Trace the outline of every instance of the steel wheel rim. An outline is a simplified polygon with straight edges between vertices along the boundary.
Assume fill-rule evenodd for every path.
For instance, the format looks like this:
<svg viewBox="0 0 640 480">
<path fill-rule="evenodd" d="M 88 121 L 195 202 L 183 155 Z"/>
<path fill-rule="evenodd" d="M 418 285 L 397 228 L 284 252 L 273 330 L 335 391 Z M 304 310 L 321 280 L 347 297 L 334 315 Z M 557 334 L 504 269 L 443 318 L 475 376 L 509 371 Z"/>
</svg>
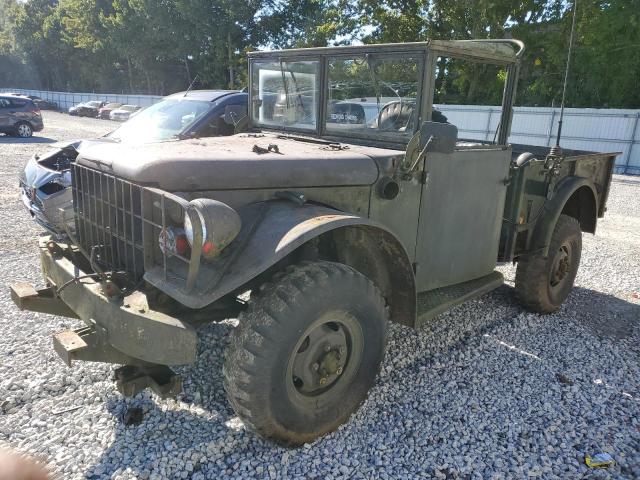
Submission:
<svg viewBox="0 0 640 480">
<path fill-rule="evenodd" d="M 323 315 L 310 325 L 301 336 L 290 354 L 286 374 L 286 386 L 291 399 L 298 402 L 317 402 L 342 389 L 349 384 L 357 372 L 362 359 L 363 349 L 363 334 L 359 323 L 353 315 L 343 311 L 332 311 Z"/>
<path fill-rule="evenodd" d="M 31 133 L 31 129 L 28 125 L 24 124 L 22 124 L 18 126 L 18 133 L 20 137 L 29 137 Z"/>
<path fill-rule="evenodd" d="M 557 289 L 563 285 L 568 277 L 571 267 L 571 263 L 572 252 L 571 245 L 567 243 L 562 245 L 557 251 L 553 261 L 550 273 L 549 283 L 552 289 Z"/>
</svg>

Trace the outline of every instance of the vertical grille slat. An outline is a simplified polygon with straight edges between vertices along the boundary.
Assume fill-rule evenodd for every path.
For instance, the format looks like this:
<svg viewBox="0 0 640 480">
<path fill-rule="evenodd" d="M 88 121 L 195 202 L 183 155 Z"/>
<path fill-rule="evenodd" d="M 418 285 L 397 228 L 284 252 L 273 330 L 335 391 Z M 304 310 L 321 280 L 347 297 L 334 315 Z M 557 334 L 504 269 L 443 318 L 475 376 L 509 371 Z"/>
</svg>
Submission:
<svg viewBox="0 0 640 480">
<path fill-rule="evenodd" d="M 164 231 L 166 227 L 166 216 L 165 211 L 166 213 L 165 199 L 164 195 L 162 195 L 161 200 L 161 212 L 162 230 L 160 231 Z M 167 259 L 166 255 L 163 255 L 163 271 L 164 279 L 166 282 L 167 278 Z"/>
<path fill-rule="evenodd" d="M 121 234 L 119 215 L 118 204 L 118 198 L 116 186 L 115 178 L 107 178 L 112 184 L 112 189 L 110 186 L 110 190 L 113 194 L 113 203 L 111 206 L 112 211 L 111 215 L 115 220 L 115 226 L 116 238 L 119 239 Z M 117 256 L 118 259 L 122 258 L 122 255 L 120 247 L 120 241 L 116 239 L 115 243 Z"/>
<path fill-rule="evenodd" d="M 123 244 L 123 256 L 124 266 L 125 270 L 129 271 L 129 250 L 127 240 L 127 222 L 126 207 L 125 198 L 124 183 L 119 181 L 120 191 L 120 201 L 121 199 L 120 211 L 122 214 L 122 220 L 123 234 L 122 238 Z"/>
<path fill-rule="evenodd" d="M 95 247 L 97 263 L 106 270 L 124 271 L 131 275 L 135 280 L 139 280 L 144 273 L 144 265 L 142 200 L 143 188 L 112 175 L 75 164 L 72 168 L 72 194 L 78 244 L 87 256 Z"/>
<path fill-rule="evenodd" d="M 131 217 L 131 229 L 132 247 L 132 251 L 133 271 L 137 271 L 136 264 L 136 258 L 135 245 L 136 241 L 135 214 L 135 208 L 133 190 L 134 192 L 134 186 L 130 184 L 129 187 L 129 194 Z"/>
<path fill-rule="evenodd" d="M 83 194 L 86 198 L 85 206 L 84 210 L 86 214 L 86 218 L 91 218 L 92 206 L 93 198 L 92 200 L 90 177 L 90 172 L 85 169 L 84 174 L 83 187 Z M 88 229 L 88 242 L 90 246 L 95 245 L 94 236 L 94 228 L 93 223 L 87 223 Z"/>
<path fill-rule="evenodd" d="M 80 203 L 79 203 L 81 214 L 84 214 L 87 210 L 87 198 L 86 193 L 84 193 L 86 189 L 85 184 L 85 179 L 83 175 L 83 171 L 81 169 L 78 176 L 78 190 L 80 198 Z M 88 237 L 87 224 L 83 217 L 82 225 L 82 229 L 83 235 L 82 240 L 83 244 L 89 244 L 90 241 Z"/>
<path fill-rule="evenodd" d="M 100 219 L 98 213 L 98 204 L 96 183 L 96 179 L 97 175 L 93 172 L 91 172 L 91 180 L 90 185 L 92 188 L 93 193 L 91 197 L 93 202 L 93 217 L 95 224 L 95 228 L 91 231 L 95 230 L 95 236 L 93 240 L 94 245 L 101 245 L 102 243 L 100 237 L 101 237 L 100 232 L 98 226 L 100 223 Z"/>
</svg>

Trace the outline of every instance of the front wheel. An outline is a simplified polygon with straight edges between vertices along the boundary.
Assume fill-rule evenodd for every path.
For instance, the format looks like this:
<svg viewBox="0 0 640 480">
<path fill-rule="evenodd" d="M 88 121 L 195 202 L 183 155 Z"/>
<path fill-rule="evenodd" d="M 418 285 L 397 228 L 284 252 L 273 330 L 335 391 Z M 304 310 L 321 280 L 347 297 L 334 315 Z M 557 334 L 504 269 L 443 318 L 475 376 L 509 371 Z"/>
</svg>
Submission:
<svg viewBox="0 0 640 480">
<path fill-rule="evenodd" d="M 238 327 L 232 332 L 223 370 L 225 387 L 231 405 L 244 422 L 263 436 L 291 446 L 309 442 L 333 430 L 346 421 L 364 400 L 374 381 L 384 355 L 388 316 L 384 298 L 368 278 L 346 265 L 322 261 L 299 264 L 289 269 L 275 283 L 264 285 L 257 295 L 252 295 L 248 308 L 240 315 Z"/>
<path fill-rule="evenodd" d="M 537 313 L 551 313 L 557 310 L 568 296 L 572 289 L 577 273 L 581 256 L 582 240 L 580 227 L 578 221 L 574 218 L 563 214 L 559 217 L 554 230 L 548 252 L 546 257 L 539 254 L 534 254 L 518 262 L 515 283 L 516 294 L 520 303 L 526 308 Z"/>
<path fill-rule="evenodd" d="M 24 138 L 28 138 L 32 136 L 33 134 L 33 130 L 30 124 L 26 122 L 20 122 L 16 127 L 16 133 L 19 137 Z"/>
</svg>

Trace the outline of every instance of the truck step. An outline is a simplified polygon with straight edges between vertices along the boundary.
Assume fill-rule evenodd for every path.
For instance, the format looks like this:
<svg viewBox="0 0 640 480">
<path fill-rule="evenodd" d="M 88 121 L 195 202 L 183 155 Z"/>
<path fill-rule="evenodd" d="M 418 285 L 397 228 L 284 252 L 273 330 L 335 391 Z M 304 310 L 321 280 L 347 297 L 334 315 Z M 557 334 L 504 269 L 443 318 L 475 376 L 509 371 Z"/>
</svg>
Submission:
<svg viewBox="0 0 640 480">
<path fill-rule="evenodd" d="M 494 271 L 488 275 L 469 281 L 419 293 L 417 301 L 417 327 L 421 326 L 438 315 L 457 305 L 482 295 L 502 285 L 503 283 L 503 276 L 500 272 Z"/>
</svg>

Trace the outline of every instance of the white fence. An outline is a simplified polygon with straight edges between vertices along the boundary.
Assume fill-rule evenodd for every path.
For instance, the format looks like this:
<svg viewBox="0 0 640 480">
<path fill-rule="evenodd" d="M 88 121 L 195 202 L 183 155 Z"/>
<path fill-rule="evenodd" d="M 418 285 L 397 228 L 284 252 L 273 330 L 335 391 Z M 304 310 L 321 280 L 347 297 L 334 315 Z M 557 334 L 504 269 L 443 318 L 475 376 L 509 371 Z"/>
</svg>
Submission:
<svg viewBox="0 0 640 480">
<path fill-rule="evenodd" d="M 76 104 L 93 100 L 109 102 L 116 102 L 126 104 L 138 105 L 142 107 L 148 106 L 160 100 L 162 96 L 140 95 L 110 94 L 82 93 L 47 91 L 19 89 L 2 88 L 0 92 L 10 92 L 19 93 L 25 95 L 34 95 L 49 101 L 56 102 L 60 110 L 68 110 L 68 108 Z"/>
<path fill-rule="evenodd" d="M 640 174 L 640 110 L 610 109 L 578 109 L 570 108 L 565 110 L 561 145 L 567 148 L 604 152 L 623 152 L 616 159 L 616 173 Z M 548 146 L 554 145 L 559 119 L 559 109 L 546 107 L 516 107 L 509 140 L 514 143 Z M 499 122 L 501 109 L 497 106 L 440 105 L 436 107 L 447 116 L 450 122 L 458 126 L 461 138 L 493 140 Z M 16 89 L 0 89 L 0 91 L 8 91 L 36 96 L 55 102 L 64 110 L 77 103 L 94 100 L 132 104 L 143 106 L 151 105 L 162 98 L 158 96 L 58 92 Z"/>
<path fill-rule="evenodd" d="M 610 109 L 581 109 L 567 108 L 564 113 L 561 147 L 600 152 L 623 152 L 616 158 L 616 173 L 640 174 L 640 110 Z M 509 142 L 542 146 L 551 146 L 555 144 L 560 108 L 530 107 L 515 107 Z M 437 108 L 445 114 L 450 122 L 458 126 L 460 138 L 486 140 L 493 140 L 500 119 L 501 107 L 493 106 L 438 105 Z"/>
</svg>

